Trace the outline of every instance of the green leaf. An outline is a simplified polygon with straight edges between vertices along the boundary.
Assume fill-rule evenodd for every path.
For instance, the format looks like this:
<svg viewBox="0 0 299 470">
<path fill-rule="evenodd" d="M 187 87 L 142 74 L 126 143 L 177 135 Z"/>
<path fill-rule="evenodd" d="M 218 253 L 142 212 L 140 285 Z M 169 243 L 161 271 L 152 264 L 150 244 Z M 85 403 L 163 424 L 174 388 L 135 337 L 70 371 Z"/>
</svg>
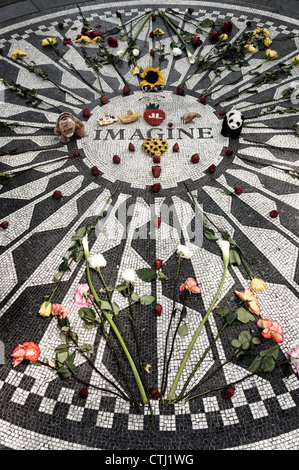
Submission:
<svg viewBox="0 0 299 470">
<path fill-rule="evenodd" d="M 181 336 L 179 337 L 183 337 L 187 335 L 188 333 L 188 328 L 186 324 L 182 325 L 180 328 L 179 326 L 178 333 Z"/>
<path fill-rule="evenodd" d="M 109 302 L 101 300 L 100 302 L 100 306 L 101 310 L 111 310 L 112 308 Z"/>
<path fill-rule="evenodd" d="M 131 295 L 131 299 L 135 302 L 139 302 L 137 301 L 141 300 L 139 295 L 135 293 L 132 293 Z"/>
<path fill-rule="evenodd" d="M 216 308 L 215 313 L 220 316 L 225 316 L 230 313 L 230 310 L 228 308 L 224 308 L 222 309 L 217 309 Z"/>
<path fill-rule="evenodd" d="M 156 279 L 157 275 L 155 270 L 151 268 L 143 268 L 136 270 L 136 273 L 139 278 L 145 282 L 150 282 Z"/>
<path fill-rule="evenodd" d="M 237 66 L 232 65 L 228 67 L 231 71 L 236 71 L 234 72 L 238 71 L 241 71 L 241 68 Z"/>
<path fill-rule="evenodd" d="M 264 357 L 265 356 L 273 357 L 274 359 L 278 359 L 277 358 L 279 354 L 279 347 L 280 346 L 276 345 L 266 350 L 260 352 L 260 356 Z"/>
<path fill-rule="evenodd" d="M 164 281 L 168 280 L 169 278 L 163 273 L 161 272 L 163 271 L 158 271 L 158 276 L 159 280 L 163 282 Z"/>
<path fill-rule="evenodd" d="M 261 365 L 261 369 L 265 372 L 271 372 L 275 367 L 275 360 L 270 356 L 265 356 L 262 358 Z"/>
<path fill-rule="evenodd" d="M 81 229 L 80 227 L 72 237 L 71 239 L 74 240 L 80 240 L 85 236 L 86 232 L 86 227 L 81 227 Z"/>
<path fill-rule="evenodd" d="M 237 308 L 235 312 L 236 312 L 238 320 L 243 323 L 249 323 L 247 322 L 252 321 L 255 319 L 254 317 L 249 311 L 242 307 L 238 308 Z"/>
<path fill-rule="evenodd" d="M 72 374 L 69 369 L 68 369 L 64 367 L 61 367 L 57 369 L 57 372 L 60 378 L 63 379 L 63 380 L 68 378 L 71 377 Z"/>
<path fill-rule="evenodd" d="M 259 356 L 257 356 L 253 361 L 248 368 L 248 371 L 252 373 L 254 373 L 258 371 L 261 365 L 262 358 Z"/>
<path fill-rule="evenodd" d="M 235 348 L 240 348 L 242 344 L 240 340 L 236 339 L 233 339 L 231 342 L 232 346 L 237 347 Z"/>
<path fill-rule="evenodd" d="M 238 253 L 235 249 L 230 249 L 229 257 L 229 261 L 231 265 L 235 265 L 239 266 L 241 263 L 241 259 Z"/>
<path fill-rule="evenodd" d="M 233 312 L 229 312 L 226 316 L 226 321 L 228 324 L 232 324 L 238 317 L 236 312 L 235 311 Z"/>
<path fill-rule="evenodd" d="M 144 296 L 140 297 L 140 301 L 141 305 L 148 305 L 152 304 L 155 299 L 153 296 L 149 295 L 142 295 Z"/>
<path fill-rule="evenodd" d="M 200 22 L 198 26 L 202 28 L 209 28 L 214 26 L 214 21 L 208 18 L 205 19 L 201 22 Z"/>
</svg>

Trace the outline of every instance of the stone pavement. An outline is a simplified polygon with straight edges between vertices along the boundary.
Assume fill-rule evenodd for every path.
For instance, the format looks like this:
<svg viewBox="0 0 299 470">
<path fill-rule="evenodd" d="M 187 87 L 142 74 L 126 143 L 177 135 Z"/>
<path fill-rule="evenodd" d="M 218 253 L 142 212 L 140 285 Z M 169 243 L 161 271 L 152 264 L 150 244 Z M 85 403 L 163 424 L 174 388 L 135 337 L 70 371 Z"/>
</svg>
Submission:
<svg viewBox="0 0 299 470">
<path fill-rule="evenodd" d="M 194 36 L 194 25 L 212 19 L 217 30 L 230 21 L 233 27 L 226 40 L 232 44 L 257 27 L 269 31 L 272 43 L 265 47 L 263 33 L 258 33 L 257 53 L 222 58 L 216 68 L 198 69 L 183 55 L 175 57 L 170 51 L 179 38 L 161 17 L 149 19 L 135 41 L 139 51 L 129 68 L 125 56 L 115 63 L 102 63 L 97 44 L 75 43 L 85 19 L 92 28 L 118 39 L 118 46 L 107 49 L 111 55 L 125 47 L 150 7 L 136 2 L 80 2 L 81 14 L 76 3 L 70 0 L 26 0 L 19 2 L 4 0 L 0 9 L 1 92 L 0 163 L 1 183 L 0 286 L 0 448 L 4 450 L 76 450 L 194 452 L 201 450 L 298 450 L 298 377 L 294 363 L 287 374 L 272 364 L 286 361 L 287 353 L 298 344 L 299 283 L 298 238 L 299 205 L 298 114 L 298 66 L 291 60 L 298 54 L 299 16 L 298 1 L 283 3 L 272 0 L 256 2 L 168 2 L 166 12 L 187 37 L 200 37 L 202 44 L 187 43 L 195 57 L 207 57 L 216 51 L 207 24 Z M 114 350 L 93 315 L 73 304 L 76 287 L 88 281 L 82 246 L 82 228 L 87 227 L 90 254 L 103 253 L 108 265 L 101 270 L 108 286 L 121 285 L 124 269 L 147 269 L 155 278 L 150 282 L 135 276 L 135 326 L 139 342 L 146 388 L 162 390 L 165 344 L 173 303 L 173 279 L 177 270 L 177 245 L 184 244 L 192 251 L 191 259 L 182 258 L 177 287 L 189 277 L 196 279 L 202 293 L 191 295 L 184 310 L 183 299 L 177 296 L 175 323 L 171 326 L 169 338 L 173 339 L 177 324 L 180 328 L 174 342 L 165 397 L 167 397 L 183 356 L 202 318 L 211 304 L 222 277 L 223 259 L 215 238 L 230 236 L 231 260 L 221 293 L 192 351 L 177 390 L 181 389 L 201 357 L 203 361 L 186 388 L 200 397 L 174 404 L 162 403 L 151 394 L 150 405 L 138 409 L 122 395 L 140 396 L 122 349 Z M 63 145 L 53 131 L 60 112 L 74 113 L 84 124 L 86 135 Z M 133 64 L 144 69 L 151 64 L 164 72 L 165 87 L 161 93 L 143 93 L 137 77 L 130 70 Z M 112 299 L 134 357 L 138 357 L 127 298 L 114 288 Z M 234 294 L 250 287 L 252 271 L 268 285 L 257 293 L 260 311 L 256 317 Z M 225 113 L 234 108 L 241 110 L 246 120 L 239 138 L 220 134 Z M 148 138 L 162 137 L 168 146 L 157 165 L 161 174 L 155 179 L 150 156 L 142 149 L 142 143 Z M 13 368 L 11 354 L 17 345 L 31 341 L 39 345 L 41 366 L 25 359 Z M 61 331 L 61 321 L 52 315 L 44 317 L 38 314 L 42 300 L 53 291 L 52 301 L 70 310 Z M 119 121 L 104 127 L 97 122 L 107 115 L 125 116 L 129 109 L 141 115 L 130 124 Z M 243 341 L 243 355 L 232 360 L 239 333 L 246 330 L 247 347 Z M 270 340 L 263 337 L 257 318 L 273 320 Z M 166 115 L 154 126 L 142 115 L 152 102 L 156 107 L 149 116 Z M 244 380 L 255 354 L 264 370 Z M 78 348 L 69 348 L 66 333 L 69 324 L 78 337 Z M 91 277 L 101 298 L 108 301 L 97 273 L 91 269 Z M 283 342 L 274 342 L 276 321 L 283 329 Z M 189 125 L 180 118 L 192 110 L 199 114 Z M 41 44 L 45 37 L 57 38 L 57 49 Z M 234 383 L 235 391 L 231 398 L 224 398 L 224 386 Z M 19 47 L 28 57 L 18 61 L 10 56 Z M 265 60 L 266 47 L 278 52 L 278 59 Z M 101 224 L 90 225 L 104 208 L 108 210 Z M 159 27 L 164 33 L 160 38 L 149 33 Z M 161 183 L 160 191 L 153 193 L 153 183 Z M 162 260 L 162 269 L 154 269 L 156 260 Z M 195 153 L 201 158 L 195 164 L 190 159 Z M 162 305 L 161 317 L 152 307 Z M 53 367 L 55 359 L 60 368 L 60 376 Z M 154 0 L 152 9 L 159 10 L 159 1 Z M 107 104 L 99 99 L 103 94 L 109 99 Z M 250 342 L 257 335 L 262 344 Z M 273 346 L 273 355 L 264 351 Z M 119 155 L 119 165 L 111 157 Z M 127 384 L 124 373 L 133 381 Z"/>
</svg>

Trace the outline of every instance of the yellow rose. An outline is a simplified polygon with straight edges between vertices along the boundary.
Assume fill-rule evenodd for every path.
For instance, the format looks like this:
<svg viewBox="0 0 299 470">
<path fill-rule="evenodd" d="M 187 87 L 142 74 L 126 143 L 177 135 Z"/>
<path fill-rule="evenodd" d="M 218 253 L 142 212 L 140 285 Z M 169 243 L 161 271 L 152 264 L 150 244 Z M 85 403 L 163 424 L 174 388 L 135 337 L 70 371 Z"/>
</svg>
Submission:
<svg viewBox="0 0 299 470">
<path fill-rule="evenodd" d="M 269 37 L 271 33 L 270 32 L 270 31 L 265 28 L 263 28 L 262 30 L 261 28 L 260 34 L 264 35 L 265 37 Z"/>
<path fill-rule="evenodd" d="M 42 39 L 42 46 L 46 46 L 53 45 L 57 44 L 57 41 L 55 37 L 49 37 Z"/>
<path fill-rule="evenodd" d="M 257 52 L 256 51 L 256 48 L 251 44 L 249 45 L 245 45 L 245 49 L 246 48 L 248 52 L 253 53 Z"/>
<path fill-rule="evenodd" d="M 161 30 L 163 29 L 157 28 L 153 31 L 153 34 L 157 35 L 155 36 L 160 36 L 164 34 L 166 34 Z"/>
<path fill-rule="evenodd" d="M 82 42 L 86 44 L 91 43 L 92 41 L 88 36 L 84 36 L 84 35 L 74 41 L 77 43 L 81 43 Z"/>
<path fill-rule="evenodd" d="M 264 41 L 264 45 L 267 47 L 269 47 L 271 45 L 272 41 L 270 38 L 271 37 L 266 37 Z"/>
<path fill-rule="evenodd" d="M 219 40 L 224 41 L 228 39 L 228 35 L 226 34 L 222 34 L 219 36 Z"/>
<path fill-rule="evenodd" d="M 292 61 L 295 65 L 299 65 L 299 55 L 296 56 L 291 59 Z"/>
<path fill-rule="evenodd" d="M 268 60 L 272 60 L 278 57 L 278 55 L 277 51 L 271 50 L 272 49 L 267 49 L 265 53 L 266 56 Z"/>
<path fill-rule="evenodd" d="M 138 75 L 140 71 L 139 67 L 137 66 L 136 66 L 132 68 L 131 67 L 130 72 L 134 75 Z"/>
<path fill-rule="evenodd" d="M 51 315 L 52 307 L 52 303 L 48 301 L 46 301 L 40 306 L 39 313 L 42 317 L 49 317 Z"/>
<path fill-rule="evenodd" d="M 259 33 L 261 32 L 261 28 L 257 27 L 254 31 L 258 34 Z"/>
<path fill-rule="evenodd" d="M 23 59 L 28 58 L 28 55 L 19 48 L 17 48 L 11 55 L 12 58 L 16 60 L 19 59 Z"/>
<path fill-rule="evenodd" d="M 262 279 L 257 278 L 253 278 L 250 285 L 251 285 L 251 288 L 255 291 L 260 291 L 266 288 L 266 285 Z"/>
</svg>

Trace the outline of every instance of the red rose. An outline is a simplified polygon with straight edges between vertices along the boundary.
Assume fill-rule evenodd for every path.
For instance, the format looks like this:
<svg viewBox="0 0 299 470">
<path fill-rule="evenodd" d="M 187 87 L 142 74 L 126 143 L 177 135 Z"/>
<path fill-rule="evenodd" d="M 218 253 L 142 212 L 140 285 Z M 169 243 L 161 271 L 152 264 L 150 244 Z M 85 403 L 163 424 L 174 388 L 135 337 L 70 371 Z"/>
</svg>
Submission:
<svg viewBox="0 0 299 470">
<path fill-rule="evenodd" d="M 178 143 L 175 143 L 173 147 L 173 151 L 176 152 L 180 151 L 179 150 L 179 146 Z"/>
<path fill-rule="evenodd" d="M 208 171 L 211 173 L 214 173 L 216 170 L 216 166 L 213 164 L 208 167 Z"/>
<path fill-rule="evenodd" d="M 162 306 L 158 304 L 158 305 L 155 306 L 154 309 L 157 315 L 160 316 L 161 316 L 162 310 Z"/>
<path fill-rule="evenodd" d="M 225 115 L 226 113 L 225 109 L 221 109 L 219 112 L 219 115 Z"/>
<path fill-rule="evenodd" d="M 89 36 L 92 40 L 93 39 L 96 37 L 100 37 L 100 35 L 101 35 L 99 31 L 94 30 L 90 32 L 89 31 Z"/>
<path fill-rule="evenodd" d="M 197 47 L 201 46 L 203 43 L 203 41 L 198 37 L 193 37 L 191 41 L 194 46 Z"/>
<path fill-rule="evenodd" d="M 160 156 L 157 155 L 153 157 L 153 162 L 157 164 L 160 163 L 161 159 Z"/>
<path fill-rule="evenodd" d="M 155 55 L 155 53 L 154 49 L 151 49 L 150 51 L 150 55 L 153 56 Z"/>
<path fill-rule="evenodd" d="M 93 175 L 95 176 L 99 174 L 99 170 L 97 166 L 93 166 L 91 169 L 92 176 Z"/>
<path fill-rule="evenodd" d="M 119 164 L 120 162 L 120 157 L 118 155 L 114 155 L 113 157 L 113 161 L 115 164 Z"/>
<path fill-rule="evenodd" d="M 159 166 L 152 166 L 152 173 L 155 178 L 158 178 L 160 176 L 161 172 L 161 167 Z"/>
<path fill-rule="evenodd" d="M 232 30 L 233 24 L 229 21 L 227 22 L 225 22 L 222 27 L 223 27 L 223 29 L 226 34 L 230 34 Z"/>
<path fill-rule="evenodd" d="M 118 11 L 116 11 L 116 16 L 119 18 L 121 18 L 121 13 Z"/>
<path fill-rule="evenodd" d="M 271 218 L 276 218 L 278 215 L 278 210 L 271 210 L 269 214 Z"/>
<path fill-rule="evenodd" d="M 76 149 L 73 153 L 73 157 L 79 157 L 80 155 L 79 151 L 77 150 Z"/>
<path fill-rule="evenodd" d="M 206 102 L 206 98 L 203 96 L 201 96 L 200 101 L 199 99 L 200 103 L 205 104 Z"/>
<path fill-rule="evenodd" d="M 168 125 L 168 127 L 173 127 L 173 123 L 171 122 L 169 122 Z"/>
<path fill-rule="evenodd" d="M 88 108 L 86 108 L 88 107 L 84 108 L 83 112 L 83 116 L 85 117 L 89 117 L 90 116 L 90 112 Z"/>
<path fill-rule="evenodd" d="M 200 159 L 199 155 L 198 154 L 194 154 L 193 156 L 192 154 L 191 161 L 193 163 L 198 163 Z"/>
<path fill-rule="evenodd" d="M 114 48 L 118 46 L 118 41 L 117 39 L 112 37 L 108 37 L 107 40 L 107 42 L 108 46 Z"/>
<path fill-rule="evenodd" d="M 151 389 L 150 392 L 151 396 L 155 398 L 160 398 L 160 394 L 158 389 L 159 388 L 155 387 Z"/>
<path fill-rule="evenodd" d="M 96 25 L 96 28 L 101 28 L 101 26 L 103 25 L 100 24 Z"/>
<path fill-rule="evenodd" d="M 161 184 L 160 183 L 156 183 L 152 185 L 152 191 L 155 193 L 159 192 L 161 188 Z"/>
<path fill-rule="evenodd" d="M 235 194 L 239 195 L 242 194 L 243 190 L 242 187 L 238 186 L 235 186 Z"/>
<path fill-rule="evenodd" d="M 62 197 L 62 195 L 61 191 L 57 190 L 55 190 L 53 194 L 53 198 L 56 199 L 58 199 Z"/>
<path fill-rule="evenodd" d="M 251 21 L 250 20 L 246 22 L 247 27 L 248 26 L 251 26 Z"/>
<path fill-rule="evenodd" d="M 230 385 L 226 387 L 223 395 L 225 399 L 230 399 L 234 394 L 234 387 Z"/>
<path fill-rule="evenodd" d="M 107 104 L 109 101 L 106 95 L 102 95 L 104 96 L 101 96 L 100 101 L 101 99 L 102 104 Z"/>
<path fill-rule="evenodd" d="M 123 95 L 125 96 L 130 94 L 130 89 L 128 85 L 125 85 L 123 89 Z"/>
<path fill-rule="evenodd" d="M 177 88 L 177 94 L 180 95 L 184 95 L 185 91 L 183 87 L 179 86 Z"/>
<path fill-rule="evenodd" d="M 152 19 L 154 22 L 156 18 L 156 14 L 152 14 Z"/>
<path fill-rule="evenodd" d="M 79 393 L 82 398 L 87 398 L 88 396 L 88 390 L 86 388 L 82 388 L 84 389 L 81 389 Z"/>
<path fill-rule="evenodd" d="M 154 261 L 154 265 L 156 270 L 157 270 L 161 269 L 162 265 L 162 261 L 157 259 L 157 260 Z"/>
<path fill-rule="evenodd" d="M 229 156 L 233 155 L 234 151 L 233 153 L 233 149 L 229 148 L 226 150 L 226 154 Z"/>
<path fill-rule="evenodd" d="M 59 22 L 58 25 L 59 28 L 63 28 L 64 26 L 63 22 Z"/>
<path fill-rule="evenodd" d="M 213 31 L 210 35 L 210 37 L 213 42 L 217 42 L 218 41 L 221 34 L 221 32 L 217 31 Z"/>
<path fill-rule="evenodd" d="M 128 147 L 129 151 L 135 151 L 135 147 L 133 143 L 130 142 Z"/>
<path fill-rule="evenodd" d="M 63 40 L 63 44 L 66 45 L 67 44 L 71 44 L 72 41 L 71 38 L 64 38 Z"/>
<path fill-rule="evenodd" d="M 4 221 L 0 224 L 1 228 L 6 229 L 8 228 L 8 222 L 6 221 Z"/>
<path fill-rule="evenodd" d="M 151 31 L 151 33 L 149 35 L 150 38 L 154 38 L 155 35 L 153 31 Z"/>
</svg>

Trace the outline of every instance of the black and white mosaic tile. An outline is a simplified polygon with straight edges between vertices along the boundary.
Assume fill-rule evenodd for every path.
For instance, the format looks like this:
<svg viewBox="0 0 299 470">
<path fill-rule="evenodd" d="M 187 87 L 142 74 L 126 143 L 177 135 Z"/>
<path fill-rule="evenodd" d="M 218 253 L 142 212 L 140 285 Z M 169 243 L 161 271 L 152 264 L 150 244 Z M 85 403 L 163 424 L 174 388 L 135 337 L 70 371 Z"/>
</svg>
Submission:
<svg viewBox="0 0 299 470">
<path fill-rule="evenodd" d="M 158 400 L 152 400 L 152 415 L 147 407 L 138 412 L 127 402 L 110 394 L 105 380 L 88 368 L 87 360 L 77 359 L 77 368 L 84 380 L 107 391 L 90 388 L 87 400 L 79 396 L 80 384 L 70 379 L 62 381 L 53 370 L 26 362 L 12 369 L 11 354 L 17 344 L 32 340 L 39 344 L 42 357 L 53 360 L 55 348 L 60 342 L 56 319 L 43 319 L 37 314 L 42 299 L 54 286 L 52 280 L 76 230 L 98 215 L 119 181 L 119 189 L 113 196 L 105 223 L 106 232 L 89 238 L 90 251 L 103 253 L 107 261 L 106 275 L 108 285 L 120 284 L 124 268 L 152 267 L 155 259 L 163 259 L 163 273 L 171 278 L 176 269 L 176 247 L 182 242 L 193 250 L 193 257 L 183 263 L 179 284 L 188 276 L 196 277 L 202 290 L 200 298 L 190 302 L 186 319 L 188 335 L 177 338 L 169 376 L 171 382 L 200 319 L 209 306 L 219 285 L 223 263 L 217 244 L 205 238 L 194 241 L 195 208 L 185 186 L 186 181 L 212 223 L 227 231 L 256 263 L 254 269 L 266 282 L 267 288 L 259 293 L 260 306 L 265 317 L 278 321 L 283 326 L 284 340 L 280 345 L 280 357 L 299 343 L 298 330 L 299 297 L 298 244 L 299 197 L 298 182 L 298 137 L 292 128 L 298 123 L 298 113 L 283 113 L 297 97 L 283 101 L 269 114 L 265 101 L 278 98 L 286 88 L 299 85 L 298 66 L 283 80 L 262 85 L 256 94 L 246 93 L 230 98 L 253 83 L 256 77 L 248 72 L 257 67 L 262 72 L 273 69 L 277 62 L 265 61 L 263 50 L 249 58 L 250 65 L 239 72 L 226 71 L 214 81 L 206 105 L 199 102 L 202 91 L 212 83 L 213 73 L 198 73 L 185 83 L 186 96 L 176 95 L 176 87 L 193 71 L 186 58 L 169 56 L 160 66 L 165 75 L 166 88 L 155 100 L 165 112 L 166 118 L 160 126 L 152 127 L 141 117 L 134 123 L 99 127 L 97 121 L 106 113 L 123 115 L 129 110 L 142 113 L 151 99 L 141 91 L 136 77 L 131 74 L 125 61 L 119 66 L 131 89 L 130 95 L 122 96 L 123 81 L 110 64 L 100 69 L 101 83 L 110 103 L 101 106 L 98 95 L 85 81 L 97 86 L 97 80 L 84 61 L 81 44 L 73 42 L 82 26 L 82 18 L 76 5 L 2 26 L 0 34 L 1 76 L 34 90 L 48 103 L 34 107 L 7 89 L 1 88 L 1 121 L 23 124 L 10 129 L 1 126 L 1 172 L 16 175 L 0 191 L 1 221 L 8 221 L 8 228 L 0 230 L 1 315 L 0 332 L 2 360 L 0 367 L 0 442 L 3 448 L 37 450 L 133 450 L 298 449 L 298 377 L 294 368 L 291 377 L 283 377 L 280 371 L 254 376 L 236 385 L 235 396 L 226 401 L 219 390 L 188 402 L 160 407 Z M 232 40 L 249 28 L 264 27 L 271 31 L 272 47 L 279 52 L 279 62 L 288 63 L 298 53 L 299 23 L 294 19 L 255 8 L 219 3 L 201 2 L 191 15 L 195 23 L 207 17 L 221 24 L 228 20 L 233 23 Z M 172 286 L 157 280 L 150 285 L 138 280 L 135 289 L 141 294 L 152 294 L 163 309 L 162 317 L 154 316 L 152 305 L 138 310 L 136 324 L 142 348 L 143 363 L 151 366 L 147 375 L 149 388 L 159 386 L 162 376 L 165 335 L 172 306 Z M 70 320 L 82 343 L 94 345 L 93 359 L 97 367 L 124 391 L 125 385 L 109 349 L 96 329 L 86 329 L 73 304 L 75 289 L 86 277 L 84 264 L 80 261 L 63 278 L 55 300 L 71 309 Z M 81 11 L 90 23 L 108 29 L 122 25 L 149 10 L 139 2 L 132 1 L 117 5 L 121 18 L 115 15 L 115 4 L 82 4 Z M 55 107 L 72 112 L 84 121 L 87 136 L 56 148 L 58 141 L 53 132 L 59 112 Z M 169 148 L 162 158 L 161 192 L 152 194 L 151 160 L 140 147 L 145 138 L 159 136 L 168 140 Z M 232 355 L 231 336 L 224 334 L 207 355 L 189 387 L 197 383 Z M 230 266 L 218 303 L 222 308 L 236 304 L 234 291 L 249 287 L 250 278 L 243 266 Z M 182 376 L 180 386 L 184 383 L 191 369 L 222 327 L 221 318 L 212 313 L 190 357 L 189 369 Z M 245 123 L 240 138 L 234 139 L 220 135 L 223 117 L 218 113 L 222 107 L 228 110 L 235 107 L 244 111 Z M 158 18 L 142 30 L 137 42 L 143 47 L 137 65 L 144 67 L 158 59 L 149 54 L 155 43 L 148 32 L 163 25 Z M 248 372 L 241 364 L 228 362 L 218 375 L 211 379 L 211 388 L 238 381 Z M 18 47 L 69 94 L 59 90 L 48 80 L 43 80 L 12 59 L 10 54 Z M 42 38 L 47 37 L 72 38 L 72 44 L 63 46 L 67 62 L 75 65 L 76 71 L 47 48 L 41 46 Z M 163 219 L 158 231 L 151 221 L 164 204 L 173 209 L 173 218 Z M 127 331 L 128 302 L 115 291 L 112 298 L 120 307 L 120 316 Z M 201 114 L 192 125 L 184 125 L 180 117 L 191 110 Z M 193 55 L 205 55 L 214 48 L 208 36 Z M 167 5 L 182 16 L 189 5 L 184 1 Z M 226 194 L 241 185 L 244 192 L 238 196 Z M 195 165 L 189 160 L 194 153 L 200 154 L 200 162 Z M 64 196 L 56 201 L 51 195 L 58 189 Z M 87 106 L 92 114 L 86 119 L 81 112 Z M 121 164 L 114 164 L 111 157 L 120 154 Z M 101 171 L 96 177 L 90 173 L 94 165 Z M 271 210 L 278 210 L 278 218 L 268 217 Z M 213 164 L 218 168 L 214 174 L 209 173 L 208 167 Z M 165 33 L 165 50 L 172 41 Z M 179 153 L 171 152 L 175 143 L 179 143 Z M 135 145 L 135 153 L 128 150 L 130 141 Z M 234 152 L 232 156 L 225 155 L 229 146 Z M 77 148 L 81 157 L 70 157 Z M 97 45 L 88 45 L 90 52 L 96 51 Z M 161 5 L 155 0 L 151 6 L 158 9 Z M 183 28 L 193 30 L 186 20 Z"/>
</svg>

